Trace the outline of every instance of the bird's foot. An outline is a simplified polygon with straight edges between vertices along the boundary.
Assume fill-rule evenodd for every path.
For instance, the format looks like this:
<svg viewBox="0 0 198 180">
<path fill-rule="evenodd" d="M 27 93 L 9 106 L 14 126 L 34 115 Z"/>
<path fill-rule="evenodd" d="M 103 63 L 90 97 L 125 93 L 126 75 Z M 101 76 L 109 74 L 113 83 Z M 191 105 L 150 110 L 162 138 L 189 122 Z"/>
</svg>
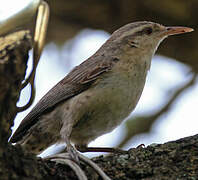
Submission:
<svg viewBox="0 0 198 180">
<path fill-rule="evenodd" d="M 71 152 L 69 153 L 70 152 L 62 153 L 46 157 L 45 159 L 47 159 L 55 162 L 58 163 L 64 164 L 69 166 L 76 174 L 79 180 L 87 180 L 87 177 L 84 172 L 81 168 L 80 165 L 80 161 L 84 162 L 85 163 L 94 169 L 97 174 L 102 177 L 103 180 L 111 180 L 103 171 L 98 165 L 88 158 L 84 156 L 76 151 L 75 155 L 74 154 L 70 154 L 72 152 L 73 153 L 73 151 L 69 151 Z M 75 156 L 75 160 L 74 158 L 72 161 L 71 157 Z M 77 155 L 77 159 L 76 160 L 76 155 Z M 75 150 L 74 148 L 72 149 Z"/>
<path fill-rule="evenodd" d="M 122 150 L 118 148 L 103 147 L 88 147 L 85 145 L 75 145 L 76 149 L 81 152 L 101 152 L 116 153 L 123 153 L 127 151 L 123 150 Z"/>
<path fill-rule="evenodd" d="M 71 160 L 75 161 L 76 163 L 80 165 L 79 156 L 79 154 L 75 148 L 69 143 L 67 145 L 67 151 L 69 155 Z"/>
<path fill-rule="evenodd" d="M 71 161 L 71 157 L 69 153 L 61 153 L 57 154 L 50 156 L 45 157 L 44 159 L 49 160 L 55 162 L 59 164 L 63 164 L 68 166 L 74 171 L 77 176 L 79 180 L 87 180 L 87 177 L 83 171 L 80 167 L 79 164 L 72 160 Z"/>
</svg>

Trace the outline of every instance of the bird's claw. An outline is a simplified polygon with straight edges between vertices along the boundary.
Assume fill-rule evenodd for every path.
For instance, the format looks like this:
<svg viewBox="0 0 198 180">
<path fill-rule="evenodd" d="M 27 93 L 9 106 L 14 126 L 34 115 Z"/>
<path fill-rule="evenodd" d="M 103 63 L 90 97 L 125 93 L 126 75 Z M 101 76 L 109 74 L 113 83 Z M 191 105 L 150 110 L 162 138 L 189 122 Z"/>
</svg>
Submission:
<svg viewBox="0 0 198 180">
<path fill-rule="evenodd" d="M 74 171 L 77 176 L 79 180 L 87 180 L 87 178 L 85 174 L 81 168 L 80 168 L 79 164 L 75 162 L 73 160 L 72 161 L 70 157 L 71 157 L 69 153 L 62 153 L 58 154 L 46 157 L 45 159 L 58 163 L 62 164 L 67 165 Z"/>
<path fill-rule="evenodd" d="M 80 165 L 79 157 L 79 153 L 77 151 L 73 146 L 68 144 L 67 147 L 67 152 L 69 153 L 70 159 L 74 161 L 79 165 Z"/>
<path fill-rule="evenodd" d="M 62 153 L 50 156 L 49 156 L 43 159 L 45 159 L 50 160 L 54 162 L 64 164 L 69 166 L 76 174 L 79 180 L 87 180 L 87 177 L 81 168 L 78 162 L 79 162 L 80 162 L 79 160 L 83 161 L 85 163 L 94 169 L 97 174 L 101 176 L 103 180 L 111 180 L 103 171 L 100 167 L 88 158 L 79 153 L 77 154 L 78 158 L 78 161 L 77 163 L 76 160 L 71 160 L 71 155 L 68 151 L 67 153 Z"/>
</svg>

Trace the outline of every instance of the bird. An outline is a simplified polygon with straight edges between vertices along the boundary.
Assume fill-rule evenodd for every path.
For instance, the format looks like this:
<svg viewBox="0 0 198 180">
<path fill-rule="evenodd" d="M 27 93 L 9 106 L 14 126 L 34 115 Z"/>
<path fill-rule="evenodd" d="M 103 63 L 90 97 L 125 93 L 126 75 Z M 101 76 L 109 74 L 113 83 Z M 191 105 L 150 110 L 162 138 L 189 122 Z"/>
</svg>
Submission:
<svg viewBox="0 0 198 180">
<path fill-rule="evenodd" d="M 9 142 L 19 144 L 28 151 L 37 155 L 41 153 L 49 146 L 58 143 L 66 143 L 66 148 L 71 157 L 76 159 L 77 151 L 85 152 L 88 151 L 107 151 L 111 152 L 114 148 L 92 148 L 87 145 L 100 136 L 111 131 L 123 122 L 135 108 L 140 98 L 144 87 L 147 74 L 150 68 L 152 58 L 161 42 L 168 36 L 178 34 L 194 31 L 192 28 L 175 26 L 169 27 L 156 23 L 147 21 L 140 21 L 127 24 L 116 30 L 104 44 L 100 47 L 96 53 L 77 66 L 50 90 L 46 93 L 23 120 L 11 138 Z"/>
</svg>

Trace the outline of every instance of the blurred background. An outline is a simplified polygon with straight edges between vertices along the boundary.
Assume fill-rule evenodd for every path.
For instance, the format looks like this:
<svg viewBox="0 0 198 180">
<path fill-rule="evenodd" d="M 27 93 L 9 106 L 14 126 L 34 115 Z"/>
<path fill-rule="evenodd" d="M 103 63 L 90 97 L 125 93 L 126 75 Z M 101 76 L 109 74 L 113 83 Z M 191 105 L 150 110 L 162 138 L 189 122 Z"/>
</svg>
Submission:
<svg viewBox="0 0 198 180">
<path fill-rule="evenodd" d="M 46 45 L 38 66 L 36 76 L 36 97 L 33 105 L 26 111 L 18 114 L 15 120 L 14 130 L 16 129 L 23 118 L 46 92 L 65 76 L 72 68 L 85 60 L 95 52 L 109 37 L 112 32 L 124 24 L 136 21 L 146 20 L 160 23 L 164 25 L 188 26 L 195 29 L 195 32 L 171 37 L 162 43 L 153 59 L 151 68 L 148 74 L 147 81 L 141 98 L 134 112 L 116 129 L 112 132 L 100 137 L 90 144 L 90 146 L 117 146 L 124 149 L 128 149 L 143 144 L 148 145 L 154 143 L 162 143 L 193 135 L 198 133 L 198 121 L 197 117 L 198 97 L 198 83 L 197 79 L 198 65 L 198 31 L 196 31 L 198 24 L 197 14 L 198 0 L 193 0 L 187 1 L 183 0 L 177 1 L 168 0 L 164 1 L 146 0 L 148 1 L 128 0 L 76 0 L 72 1 L 66 0 L 48 0 L 51 12 Z M 2 14 L 18 12 L 29 0 L 18 0 L 14 1 L 9 0 L 1 3 L 0 18 L 8 18 Z M 27 104 L 30 93 L 29 86 L 22 91 L 18 107 Z M 18 29 L 34 29 L 36 15 L 28 24 Z M 30 51 L 27 74 L 28 75 L 32 67 L 32 57 Z M 48 152 L 55 150 L 53 146 Z M 11 9 L 9 3 L 13 4 Z M 13 5 L 16 1 L 17 6 Z M 13 7 L 18 8 L 16 11 Z"/>
</svg>

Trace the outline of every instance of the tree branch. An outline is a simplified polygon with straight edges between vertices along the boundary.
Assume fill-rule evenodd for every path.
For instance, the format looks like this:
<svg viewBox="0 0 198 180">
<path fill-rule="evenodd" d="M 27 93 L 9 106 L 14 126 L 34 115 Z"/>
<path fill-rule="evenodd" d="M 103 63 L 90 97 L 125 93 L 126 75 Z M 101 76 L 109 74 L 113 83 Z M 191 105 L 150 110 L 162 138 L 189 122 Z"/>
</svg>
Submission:
<svg viewBox="0 0 198 180">
<path fill-rule="evenodd" d="M 0 140 L 1 144 L 6 143 L 11 134 L 10 128 L 13 124 L 16 113 L 16 104 L 19 98 L 20 93 L 21 83 L 24 79 L 25 73 L 27 67 L 28 53 L 31 47 L 31 38 L 28 31 L 20 31 L 9 35 L 5 37 L 0 37 Z"/>
</svg>

